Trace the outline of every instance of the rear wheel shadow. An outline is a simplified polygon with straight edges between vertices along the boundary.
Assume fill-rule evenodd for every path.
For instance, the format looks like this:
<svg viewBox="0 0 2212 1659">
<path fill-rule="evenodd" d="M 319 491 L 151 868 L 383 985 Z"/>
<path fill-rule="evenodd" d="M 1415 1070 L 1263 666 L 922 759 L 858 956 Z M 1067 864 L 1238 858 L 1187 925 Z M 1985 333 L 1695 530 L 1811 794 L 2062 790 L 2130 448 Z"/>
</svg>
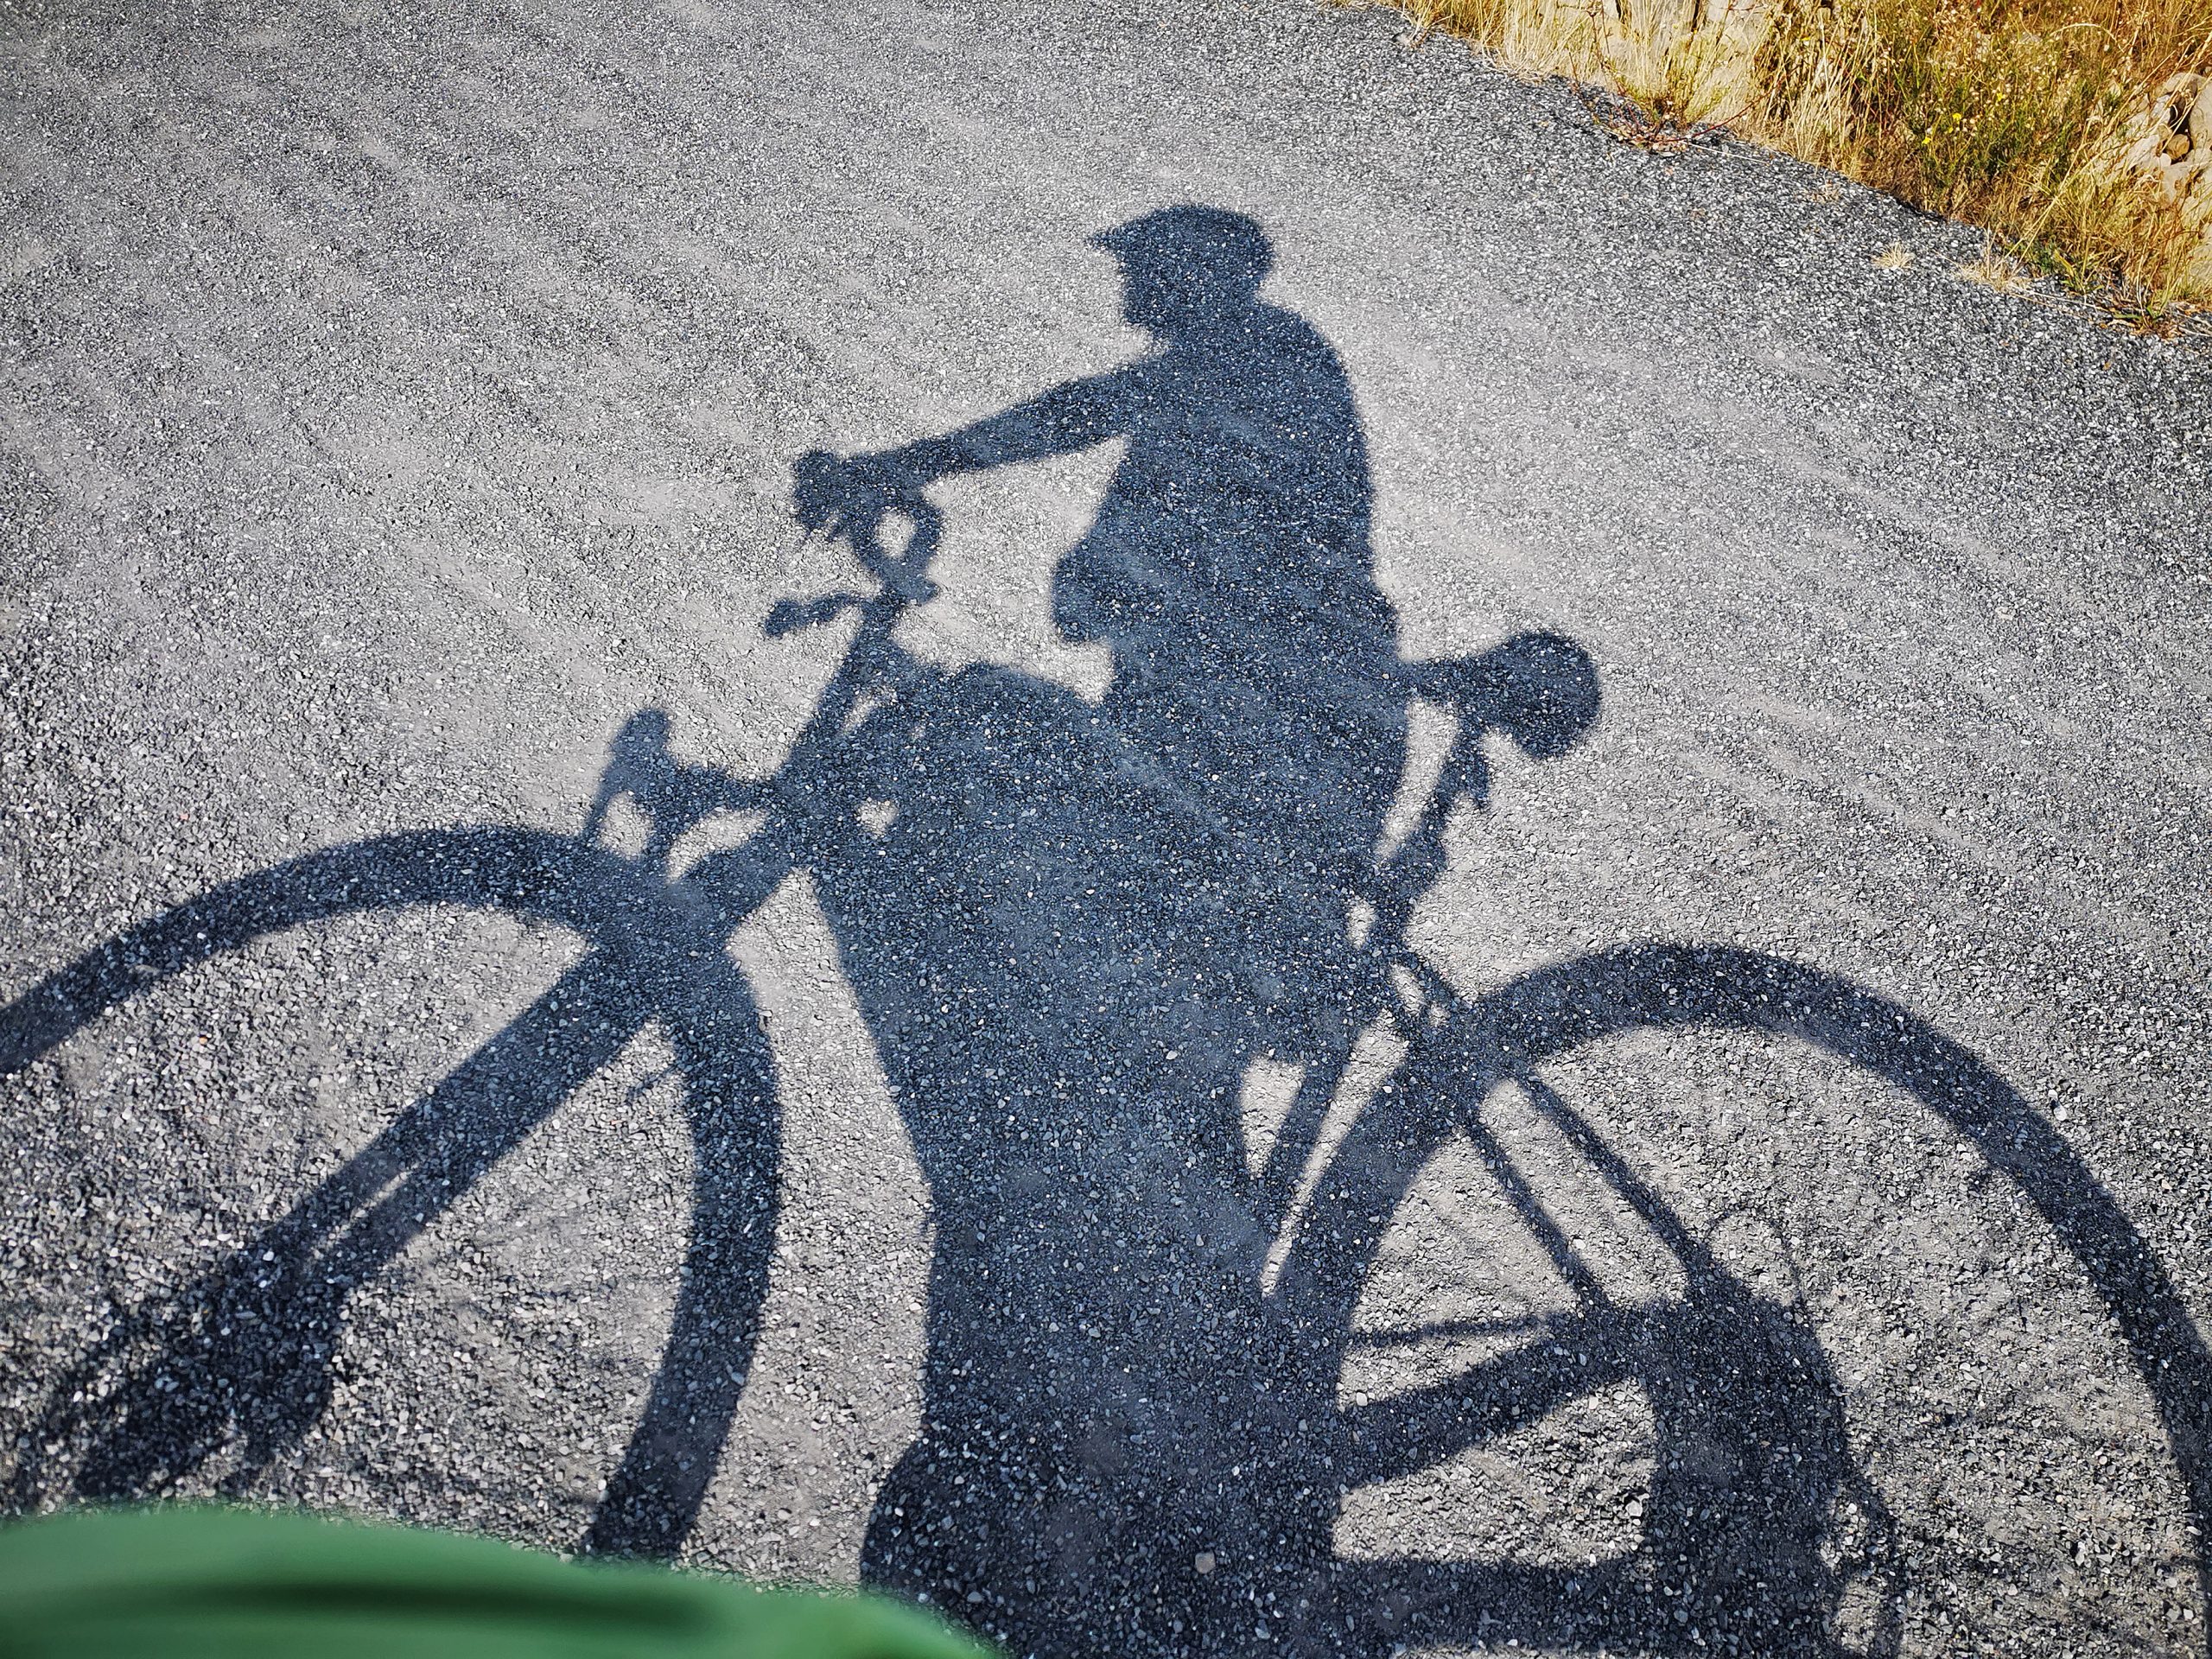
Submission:
<svg viewBox="0 0 2212 1659">
<path fill-rule="evenodd" d="M 1338 1411 L 1333 1457 L 1339 1491 L 1442 1462 L 1613 1382 L 1636 1381 L 1649 1402 L 1660 1454 L 1640 1547 L 1628 1558 L 1584 1569 L 1389 1560 L 1338 1567 L 1323 1616 L 1353 1651 L 1386 1653 L 1405 1644 L 1517 1642 L 1524 1647 L 1594 1646 L 1650 1652 L 1707 1652 L 1718 1637 L 1752 1650 L 1887 1654 L 1899 1647 L 1904 1579 L 1887 1512 L 1847 1454 L 1840 1389 L 1802 1318 L 1735 1281 L 1580 1115 L 1542 1084 L 1536 1069 L 1612 1035 L 1639 1029 L 1736 1028 L 1797 1039 L 1877 1077 L 1966 1139 L 2031 1203 L 2077 1262 L 2117 1329 L 2160 1419 L 2198 1539 L 2212 1514 L 2212 1362 L 2173 1285 L 2128 1218 L 2050 1123 L 1978 1057 L 1872 991 L 1787 960 L 1732 949 L 1659 944 L 1622 948 L 1535 971 L 1462 1006 L 1410 1057 L 1396 1090 L 1360 1116 L 1334 1154 L 1277 1282 L 1288 1326 L 1313 1335 L 1308 1375 L 1334 1389 L 1361 1292 L 1375 1270 L 1385 1225 L 1332 1227 L 1331 1217 L 1388 1217 L 1404 1200 L 1426 1162 L 1453 1135 L 1485 1140 L 1482 1105 L 1502 1084 L 1515 1084 L 1675 1255 L 1688 1281 L 1682 1297 L 1660 1309 L 1594 1305 L 1545 1329 L 1541 1340 L 1429 1389 Z M 1847 1600 L 1855 1628 L 1846 1639 L 1838 1621 Z M 2199 1586 L 2212 1593 L 2200 1551 Z"/>
</svg>

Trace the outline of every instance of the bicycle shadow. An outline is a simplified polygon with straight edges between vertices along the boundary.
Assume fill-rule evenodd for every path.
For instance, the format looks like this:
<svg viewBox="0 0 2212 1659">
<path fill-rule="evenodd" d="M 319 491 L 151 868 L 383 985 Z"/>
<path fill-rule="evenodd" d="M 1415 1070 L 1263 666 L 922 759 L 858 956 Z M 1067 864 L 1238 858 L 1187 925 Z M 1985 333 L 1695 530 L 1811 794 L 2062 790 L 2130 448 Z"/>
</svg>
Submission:
<svg viewBox="0 0 2212 1659">
<path fill-rule="evenodd" d="M 911 671 L 865 698 L 861 665 L 824 695 L 819 746 L 763 784 L 681 762 L 656 709 L 626 724 L 579 839 L 501 829 L 424 831 L 316 853 L 173 910 L 80 959 L 0 1011 L 0 1076 L 18 1073 L 137 989 L 270 932 L 367 909 L 451 903 L 537 917 L 583 936 L 585 960 L 283 1218 L 193 1284 L 130 1317 L 54 1388 L 29 1444 L 72 1443 L 69 1470 L 18 1457 L 8 1500 L 159 1496 L 207 1477 L 242 1493 L 326 1411 L 346 1301 L 649 1024 L 676 1050 L 696 1169 L 687 1271 L 647 1407 L 584 1542 L 600 1554 L 672 1554 L 696 1522 L 756 1343 L 778 1205 L 776 1071 L 726 939 L 790 871 L 810 874 L 928 1187 L 934 1224 L 920 1431 L 876 1501 L 862 1552 L 868 1582 L 938 1605 L 1021 1653 L 1387 1652 L 1405 1643 L 1823 1651 L 1850 1581 L 1888 1573 L 1878 1504 L 1853 1465 L 1834 1370 L 1804 1320 L 1732 1278 L 1612 1147 L 1563 1102 L 1537 1104 L 1685 1266 L 1684 1317 L 1591 1302 L 1551 1344 L 1605 1357 L 1594 1369 L 1540 1345 L 1369 1407 L 1339 1399 L 1346 1343 L 1385 1222 L 1444 1140 L 1486 1133 L 1476 1110 L 1488 1090 L 1608 1032 L 1686 1024 L 1793 1035 L 1916 1098 L 2019 1186 L 2084 1267 L 2160 1413 L 2200 1530 L 2212 1523 L 2212 1365 L 2171 1283 L 2124 1214 L 2038 1115 L 1980 1059 L 1863 988 L 1752 954 L 1661 944 L 1569 962 L 1465 1003 L 1414 961 L 1378 961 L 1444 865 L 1446 815 L 1488 802 L 1487 741 L 1562 757 L 1598 715 L 1588 656 L 1559 635 L 1525 634 L 1465 663 L 1409 664 L 1375 573 L 1364 432 L 1344 369 L 1312 325 L 1260 297 L 1272 250 L 1249 219 L 1184 207 L 1101 238 L 1122 266 L 1125 313 L 1158 349 L 950 435 L 802 471 L 802 514 L 861 529 L 939 478 L 1120 440 L 1124 454 L 1091 526 L 1056 571 L 1054 616 L 1067 636 L 1110 648 L 1114 675 L 1097 704 L 1010 671 Z M 1667 1451 L 1636 1552 L 1599 1568 L 1338 1559 L 1333 1532 L 1347 1489 L 1437 1462 L 1630 1375 L 1644 1384 Z M 1395 1093 L 1352 1123 L 1264 1289 L 1337 1082 L 1371 1020 L 1396 1020 L 1412 1051 Z M 1378 855 L 1407 766 L 1407 703 L 1417 695 L 1451 712 L 1459 731 L 1428 802 Z M 671 851 L 710 811 L 766 806 L 769 827 L 677 875 Z M 1258 1064 L 1303 1069 L 1271 1144 L 1248 1145 L 1240 1096 Z M 591 842 L 622 797 L 646 820 L 643 851 L 624 858 Z M 1519 1212 L 1566 1276 L 1573 1262 L 1528 1193 Z M 1832 1535 L 1843 1501 L 1868 1517 L 1855 1560 Z"/>
</svg>

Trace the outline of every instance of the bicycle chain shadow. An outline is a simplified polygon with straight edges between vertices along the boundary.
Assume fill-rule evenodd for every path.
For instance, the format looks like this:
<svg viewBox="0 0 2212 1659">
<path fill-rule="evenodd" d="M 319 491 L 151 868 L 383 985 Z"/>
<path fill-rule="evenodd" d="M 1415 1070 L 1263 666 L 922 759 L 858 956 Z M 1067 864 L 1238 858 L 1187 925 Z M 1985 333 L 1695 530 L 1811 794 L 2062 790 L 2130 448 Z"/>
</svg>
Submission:
<svg viewBox="0 0 2212 1659">
<path fill-rule="evenodd" d="M 526 1011 L 250 1246 L 118 1328 L 52 1389 L 7 1497 L 158 1496 L 219 1467 L 240 1493 L 325 1410 L 345 1300 L 649 1022 L 677 1051 L 696 1157 L 689 1269 L 645 1412 L 584 1543 L 601 1554 L 672 1554 L 696 1522 L 751 1362 L 777 1212 L 776 1076 L 727 937 L 790 870 L 810 872 L 927 1184 L 935 1221 L 920 1431 L 875 1503 L 861 1564 L 869 1583 L 931 1601 L 1022 1653 L 1386 1652 L 1408 1642 L 1822 1652 L 1849 1584 L 1879 1580 L 1890 1599 L 1863 1649 L 1894 1649 L 1895 1563 L 1880 1503 L 1852 1463 L 1837 1380 L 1803 1319 L 1735 1281 L 1566 1102 L 1532 1097 L 1687 1268 L 1682 1309 L 1665 1316 L 1592 1302 L 1561 1332 L 1645 1389 L 1665 1447 L 1638 1549 L 1599 1568 L 1337 1560 L 1333 1529 L 1344 1490 L 1445 1459 L 1588 1390 L 1593 1372 L 1535 1348 L 1373 1407 L 1338 1402 L 1344 1341 L 1386 1218 L 1442 1138 L 1484 1134 L 1474 1107 L 1546 1057 L 1632 1026 L 1698 1024 L 1796 1035 L 1922 1100 L 2020 1186 L 2085 1268 L 2158 1406 L 2200 1531 L 2212 1522 L 2212 1365 L 2171 1283 L 2121 1211 L 2036 1112 L 1980 1059 L 1862 988 L 1745 953 L 1656 944 L 1562 964 L 1463 1005 L 1412 957 L 1378 957 L 1443 867 L 1446 814 L 1487 802 L 1486 737 L 1556 759 L 1597 717 L 1594 672 L 1573 641 L 1529 633 L 1465 663 L 1407 664 L 1374 573 L 1364 433 L 1342 366 L 1312 326 L 1258 296 L 1272 251 L 1249 219 L 1179 207 L 1100 238 L 1122 266 L 1125 313 L 1159 349 L 948 436 L 799 471 L 801 516 L 870 545 L 887 515 L 913 516 L 924 550 L 876 571 L 903 602 L 926 597 L 924 488 L 936 479 L 1123 439 L 1128 446 L 1092 526 L 1055 572 L 1054 617 L 1066 636 L 1110 646 L 1115 675 L 1096 705 L 1010 671 L 936 673 L 856 650 L 782 774 L 753 784 L 677 761 L 658 710 L 625 726 L 580 839 L 501 829 L 424 831 L 314 854 L 168 912 L 62 970 L 0 1012 L 0 1075 L 17 1073 L 137 988 L 273 931 L 360 910 L 432 903 L 493 906 L 575 930 L 591 952 Z M 1343 1224 L 1298 1231 L 1270 1295 L 1266 1264 L 1363 1023 L 1411 1001 L 1411 1057 L 1396 1094 L 1354 1123 L 1313 1199 Z M 1408 698 L 1450 709 L 1459 731 L 1429 804 L 1384 857 L 1376 852 L 1406 766 Z M 1245 1146 L 1239 1090 L 1262 1058 L 1305 1070 L 1268 1156 Z M 769 807 L 769 827 L 676 877 L 665 862 L 684 827 L 729 805 Z M 650 825 L 634 861 L 589 844 L 616 796 L 629 796 Z M 781 628 L 890 601 L 836 595 L 778 617 Z M 1570 1272 L 1540 1205 L 1522 1192 L 1521 1218 Z M 72 1445 L 69 1471 L 41 1460 L 47 1442 Z"/>
</svg>

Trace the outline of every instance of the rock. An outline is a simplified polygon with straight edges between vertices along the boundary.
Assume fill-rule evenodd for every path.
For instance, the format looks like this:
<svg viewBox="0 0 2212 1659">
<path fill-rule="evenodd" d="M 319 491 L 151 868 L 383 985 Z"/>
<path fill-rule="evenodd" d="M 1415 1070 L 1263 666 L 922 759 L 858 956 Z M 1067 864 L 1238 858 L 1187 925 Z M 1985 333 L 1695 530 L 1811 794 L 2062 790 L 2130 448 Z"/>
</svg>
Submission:
<svg viewBox="0 0 2212 1659">
<path fill-rule="evenodd" d="M 2149 173 L 2174 194 L 2212 191 L 2212 80 L 2203 74 L 2184 72 L 2171 76 L 2160 85 L 2132 125 L 2126 165 Z"/>
</svg>

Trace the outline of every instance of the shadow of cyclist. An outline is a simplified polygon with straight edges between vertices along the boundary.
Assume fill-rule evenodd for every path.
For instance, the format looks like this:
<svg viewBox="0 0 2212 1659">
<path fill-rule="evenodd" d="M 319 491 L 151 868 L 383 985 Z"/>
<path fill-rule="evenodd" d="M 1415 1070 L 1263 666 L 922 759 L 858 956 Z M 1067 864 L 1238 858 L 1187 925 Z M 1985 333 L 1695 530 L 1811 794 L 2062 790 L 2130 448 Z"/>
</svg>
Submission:
<svg viewBox="0 0 2212 1659">
<path fill-rule="evenodd" d="M 1188 880 L 1154 914 L 1205 923 L 1212 959 L 1235 972 L 1236 933 L 1259 931 L 1247 981 L 1262 1026 L 1306 1018 L 1342 953 L 1344 899 L 1364 869 L 1402 768 L 1408 689 L 1391 607 L 1376 583 L 1370 537 L 1372 498 L 1363 428 L 1341 364 L 1313 326 L 1258 296 L 1273 257 L 1268 238 L 1249 218 L 1217 209 L 1181 206 L 1150 214 L 1093 238 L 1121 263 L 1125 317 L 1153 335 L 1157 348 L 1131 365 L 1057 387 L 1030 402 L 945 436 L 842 462 L 844 501 L 897 499 L 947 476 L 1126 440 L 1126 448 L 1089 531 L 1058 565 L 1053 590 L 1054 619 L 1069 639 L 1109 645 L 1114 671 L 1102 706 L 1093 710 L 1010 674 L 963 677 L 958 694 L 1036 718 L 1053 767 L 1087 766 L 1116 794 L 1141 800 L 1165 849 L 1240 868 L 1238 899 L 1262 894 L 1258 916 Z M 1005 764 L 988 744 L 963 741 L 963 760 L 987 775 Z"/>
<path fill-rule="evenodd" d="M 937 1219 L 921 1435 L 881 1493 L 863 1551 L 868 1579 L 948 1605 L 1020 1651 L 1166 1653 L 1243 1648 L 1298 1623 L 1306 1580 L 1332 1555 L 1327 1432 L 1336 1367 L 1261 1298 L 1264 1259 L 1287 1194 L 1244 1140 L 1239 1095 L 1253 1061 L 1271 1055 L 1326 1085 L 1356 1036 L 1346 1012 L 1377 1006 L 1375 963 L 1352 944 L 1355 910 L 1405 906 L 1375 855 L 1404 766 L 1408 697 L 1418 688 L 1453 702 L 1467 723 L 1447 794 L 1482 796 L 1480 729 L 1505 729 L 1539 755 L 1568 747 L 1596 715 L 1588 658 L 1555 636 L 1526 636 L 1481 662 L 1427 674 L 1400 660 L 1393 610 L 1376 583 L 1365 437 L 1343 367 L 1312 325 L 1259 296 L 1272 251 L 1260 227 L 1238 214 L 1185 206 L 1148 215 L 1095 239 L 1121 262 L 1125 316 L 1154 337 L 1151 353 L 945 436 L 842 461 L 811 457 L 798 479 L 802 516 L 864 525 L 944 476 L 1126 441 L 1093 524 L 1055 571 L 1054 617 L 1069 638 L 1111 647 L 1113 677 L 1098 706 L 1015 672 L 979 667 L 914 686 L 861 724 L 845 760 L 850 791 L 892 804 L 887 829 L 854 828 L 819 868 L 823 902 L 927 1179 Z M 1397 889 L 1427 883 L 1440 864 L 1440 810 L 1400 852 Z M 1325 1088 L 1284 1129 L 1315 1128 Z"/>
</svg>

